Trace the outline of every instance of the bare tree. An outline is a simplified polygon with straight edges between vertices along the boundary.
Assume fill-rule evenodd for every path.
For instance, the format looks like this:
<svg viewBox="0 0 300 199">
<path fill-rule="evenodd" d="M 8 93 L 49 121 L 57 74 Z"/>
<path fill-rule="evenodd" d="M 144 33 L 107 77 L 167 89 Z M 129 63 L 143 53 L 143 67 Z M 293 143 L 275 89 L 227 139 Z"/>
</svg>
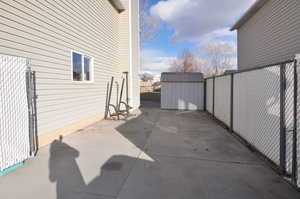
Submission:
<svg viewBox="0 0 300 199">
<path fill-rule="evenodd" d="M 202 71 L 202 67 L 200 62 L 198 58 L 188 49 L 184 49 L 180 54 L 177 59 L 172 62 L 170 66 L 169 70 L 173 72 L 200 72 Z"/>
<path fill-rule="evenodd" d="M 155 38 L 156 35 L 160 27 L 160 19 L 151 15 L 149 11 L 150 9 L 150 5 L 149 0 L 140 0 L 140 39 L 141 45 L 144 45 L 145 43 L 150 41 Z"/>
<path fill-rule="evenodd" d="M 152 74 L 148 73 L 144 73 L 140 75 L 140 79 L 144 82 L 146 82 L 153 81 L 154 77 Z"/>
<path fill-rule="evenodd" d="M 225 70 L 232 69 L 233 67 L 232 59 L 236 54 L 236 53 L 233 47 L 227 43 L 223 42 L 212 42 L 214 43 L 210 43 L 203 47 L 203 49 L 202 49 L 206 55 L 209 62 L 209 64 L 212 69 L 209 73 L 215 74 L 219 74 L 224 72 Z"/>
</svg>

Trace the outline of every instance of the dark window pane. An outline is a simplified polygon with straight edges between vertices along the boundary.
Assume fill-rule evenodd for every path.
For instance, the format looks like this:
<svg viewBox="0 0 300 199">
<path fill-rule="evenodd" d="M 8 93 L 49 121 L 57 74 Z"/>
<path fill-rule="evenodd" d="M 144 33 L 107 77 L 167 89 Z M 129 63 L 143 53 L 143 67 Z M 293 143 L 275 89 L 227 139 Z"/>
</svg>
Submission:
<svg viewBox="0 0 300 199">
<path fill-rule="evenodd" d="M 90 79 L 90 73 L 91 59 L 87 57 L 84 57 L 84 80 L 85 80 L 89 81 Z"/>
<path fill-rule="evenodd" d="M 82 55 L 81 55 L 77 53 L 73 53 L 72 55 L 73 71 L 73 80 L 76 81 L 81 81 L 82 79 Z"/>
</svg>

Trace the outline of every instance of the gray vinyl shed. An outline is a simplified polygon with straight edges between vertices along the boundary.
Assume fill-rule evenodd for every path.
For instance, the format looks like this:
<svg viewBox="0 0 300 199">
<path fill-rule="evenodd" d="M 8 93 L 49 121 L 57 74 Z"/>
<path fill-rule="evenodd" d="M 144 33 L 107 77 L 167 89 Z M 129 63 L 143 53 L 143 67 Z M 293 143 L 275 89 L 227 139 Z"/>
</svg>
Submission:
<svg viewBox="0 0 300 199">
<path fill-rule="evenodd" d="M 204 110 L 204 81 L 202 73 L 184 73 L 178 72 L 172 73 L 162 73 L 161 76 L 161 109 L 182 110 Z"/>
</svg>

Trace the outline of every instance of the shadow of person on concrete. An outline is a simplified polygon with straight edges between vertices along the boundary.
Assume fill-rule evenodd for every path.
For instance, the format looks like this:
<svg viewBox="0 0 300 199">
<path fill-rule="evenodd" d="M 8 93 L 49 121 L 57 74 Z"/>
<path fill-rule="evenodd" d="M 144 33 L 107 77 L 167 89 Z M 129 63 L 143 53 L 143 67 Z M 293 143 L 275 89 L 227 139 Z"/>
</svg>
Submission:
<svg viewBox="0 0 300 199">
<path fill-rule="evenodd" d="M 80 155 L 79 151 L 74 148 L 63 142 L 62 137 L 60 139 L 55 141 L 50 145 L 50 149 L 49 168 L 49 178 L 51 182 L 56 183 L 57 199 L 73 199 L 80 198 L 79 195 L 85 188 L 85 183 L 76 160 Z"/>
<path fill-rule="evenodd" d="M 167 152 L 163 157 L 160 153 L 155 155 L 156 151 L 152 152 L 150 148 L 146 149 L 147 140 L 151 134 L 153 135 L 152 129 L 161 124 L 162 133 L 167 132 L 163 129 L 169 128 L 169 122 L 163 122 L 157 124 L 160 120 L 175 119 L 173 118 L 168 118 L 172 113 L 166 112 L 163 118 L 160 110 L 153 110 L 146 106 L 141 109 L 142 114 L 137 117 L 114 128 L 124 137 L 141 149 L 141 153 L 132 155 L 135 157 L 128 156 L 126 152 L 116 155 L 112 154 L 106 161 L 99 161 L 100 172 L 89 183 L 85 183 L 79 167 L 76 160 L 79 156 L 79 151 L 67 144 L 63 143 L 62 139 L 52 142 L 50 150 L 51 155 L 49 159 L 50 181 L 56 183 L 57 193 L 57 199 L 112 199 L 116 198 L 129 199 L 139 199 L 170 198 L 175 199 L 187 198 L 191 199 L 206 198 L 213 198 L 217 199 L 230 198 L 283 198 L 286 193 L 290 193 L 289 188 L 280 181 L 279 176 L 275 175 L 264 167 L 247 167 L 234 166 L 229 163 L 223 164 L 212 161 L 208 161 L 195 159 L 181 158 L 184 156 L 172 157 Z M 195 115 L 185 114 L 178 116 L 179 120 L 188 117 L 194 118 Z M 162 145 L 168 142 L 173 142 L 172 137 L 168 136 L 168 141 L 161 142 Z M 183 146 L 181 141 L 180 145 L 171 145 L 177 149 Z M 94 162 L 94 166 L 98 167 L 98 162 Z M 100 154 L 96 150 L 96 155 L 102 155 L 99 149 Z M 151 148 L 155 148 L 159 145 L 152 145 Z M 266 184 L 270 187 L 265 190 Z M 171 125 L 177 122 L 172 121 Z M 167 146 L 168 150 L 173 149 Z M 151 107 L 156 105 L 151 103 Z"/>
<path fill-rule="evenodd" d="M 136 162 L 141 160 L 137 158 L 128 156 L 126 155 L 117 155 L 113 156 L 108 160 L 101 166 L 99 175 L 94 178 L 87 186 L 85 192 L 90 196 L 94 195 L 95 196 L 99 196 L 115 198 L 118 196 L 122 189 L 122 188 L 126 181 L 130 172 L 135 165 Z"/>
</svg>

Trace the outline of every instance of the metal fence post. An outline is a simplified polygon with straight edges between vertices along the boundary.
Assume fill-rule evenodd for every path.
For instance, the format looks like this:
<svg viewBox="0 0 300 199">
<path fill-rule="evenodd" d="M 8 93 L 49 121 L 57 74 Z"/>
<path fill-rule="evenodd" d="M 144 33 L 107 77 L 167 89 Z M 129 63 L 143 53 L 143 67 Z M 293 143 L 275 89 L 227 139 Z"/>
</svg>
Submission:
<svg viewBox="0 0 300 199">
<path fill-rule="evenodd" d="M 38 120 L 37 116 L 38 118 L 37 111 L 37 100 L 38 98 L 36 84 L 36 72 L 34 71 L 32 72 L 33 94 L 33 105 L 34 109 L 33 107 L 34 113 L 34 126 L 35 148 L 34 155 L 36 155 L 38 151 L 39 144 L 38 137 Z"/>
<path fill-rule="evenodd" d="M 232 133 L 234 131 L 233 126 L 233 103 L 234 95 L 233 97 L 234 93 L 234 74 L 231 74 L 231 92 L 230 107 L 230 129 Z"/>
<path fill-rule="evenodd" d="M 297 123 L 298 123 L 297 119 L 298 99 L 298 74 L 297 69 L 298 65 L 300 62 L 300 55 L 296 55 L 295 61 L 294 64 L 294 108 L 293 113 L 294 111 L 294 118 L 293 141 L 293 145 L 292 164 L 292 182 L 296 185 L 297 185 L 298 175 L 298 170 L 297 151 L 297 141 L 298 143 L 297 136 Z"/>
<path fill-rule="evenodd" d="M 27 92 L 28 107 L 29 121 L 29 129 L 30 149 L 30 156 L 33 157 L 37 154 L 38 150 L 38 140 L 37 111 L 37 103 L 36 84 L 36 75 L 35 71 L 32 71 L 30 67 L 31 67 L 31 63 L 28 59 L 26 64 L 27 66 L 26 76 Z"/>
<path fill-rule="evenodd" d="M 285 95 L 286 85 L 285 68 L 285 64 L 281 64 L 280 67 L 280 168 L 283 174 L 287 173 L 286 172 L 286 135 L 285 116 Z"/>
<path fill-rule="evenodd" d="M 30 68 L 29 62 L 27 59 L 27 63 L 26 80 L 26 86 L 27 98 L 28 108 L 29 126 L 29 136 L 30 152 L 29 152 L 31 157 L 32 156 L 34 149 L 34 141 L 33 143 L 34 137 L 33 138 L 34 131 L 34 124 L 32 116 L 33 116 L 32 97 L 33 97 L 32 88 L 32 72 Z"/>
<path fill-rule="evenodd" d="M 212 107 L 213 105 L 212 109 L 212 113 L 215 118 L 215 75 L 213 78 L 213 102 Z"/>
</svg>

